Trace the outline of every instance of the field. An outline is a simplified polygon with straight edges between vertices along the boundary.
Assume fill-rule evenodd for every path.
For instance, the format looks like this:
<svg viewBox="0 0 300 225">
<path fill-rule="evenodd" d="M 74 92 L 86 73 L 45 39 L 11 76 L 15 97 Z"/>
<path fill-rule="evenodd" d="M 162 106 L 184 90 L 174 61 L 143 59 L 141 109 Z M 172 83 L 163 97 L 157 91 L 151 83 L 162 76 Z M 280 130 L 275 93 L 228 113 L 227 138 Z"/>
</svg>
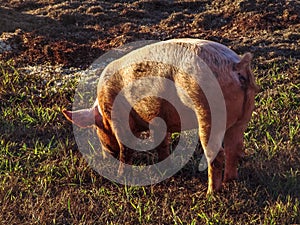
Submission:
<svg viewBox="0 0 300 225">
<path fill-rule="evenodd" d="M 140 0 L 136 1 L 113 1 L 11 0 L 2 0 L 0 8 L 0 208 L 0 224 L 194 224 L 300 224 L 300 17 L 300 1 L 261 0 L 169 1 Z M 80 74 L 96 59 L 111 49 L 134 41 L 145 40 L 163 40 L 180 37 L 190 37 L 208 39 L 222 43 L 240 54 L 250 51 L 255 55 L 252 66 L 260 91 L 256 97 L 256 108 L 245 135 L 245 156 L 239 167 L 239 180 L 225 185 L 221 192 L 207 199 L 207 171 L 199 172 L 196 163 L 196 156 L 174 176 L 156 185 L 141 187 L 133 187 L 114 183 L 99 175 L 89 167 L 77 147 L 71 125 L 60 112 L 64 108 L 71 108 Z"/>
</svg>

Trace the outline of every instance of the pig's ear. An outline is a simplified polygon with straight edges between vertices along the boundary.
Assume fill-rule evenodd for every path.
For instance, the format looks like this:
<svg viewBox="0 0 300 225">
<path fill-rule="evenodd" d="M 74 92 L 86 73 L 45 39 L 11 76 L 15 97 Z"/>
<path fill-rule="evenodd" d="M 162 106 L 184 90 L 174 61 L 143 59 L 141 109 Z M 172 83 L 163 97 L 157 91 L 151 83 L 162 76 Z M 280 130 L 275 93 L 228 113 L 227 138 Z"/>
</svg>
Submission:
<svg viewBox="0 0 300 225">
<path fill-rule="evenodd" d="M 235 62 L 234 69 L 235 70 L 240 70 L 244 68 L 249 65 L 250 65 L 251 61 L 253 57 L 251 53 L 249 52 L 248 52 L 244 54 L 241 58 L 240 62 L 236 63 Z"/>
<path fill-rule="evenodd" d="M 85 128 L 90 127 L 95 124 L 95 118 L 94 109 L 93 108 L 89 109 L 86 109 L 74 111 L 69 111 L 65 109 L 61 111 L 67 119 L 76 125 L 82 128 Z"/>
</svg>

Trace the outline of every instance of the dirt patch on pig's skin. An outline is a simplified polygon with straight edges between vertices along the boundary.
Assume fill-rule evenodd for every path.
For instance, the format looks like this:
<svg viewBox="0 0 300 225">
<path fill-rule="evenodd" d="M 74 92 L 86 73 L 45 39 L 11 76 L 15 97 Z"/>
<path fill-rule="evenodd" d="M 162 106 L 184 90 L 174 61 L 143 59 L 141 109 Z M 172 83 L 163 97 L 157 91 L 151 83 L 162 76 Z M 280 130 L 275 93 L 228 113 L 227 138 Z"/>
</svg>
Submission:
<svg viewBox="0 0 300 225">
<path fill-rule="evenodd" d="M 0 24 L 1 40 L 10 45 L 12 49 L 8 51 L 1 51 L 1 59 L 14 59 L 18 65 L 34 65 L 49 62 L 53 64 L 63 64 L 67 66 L 86 67 L 102 54 L 112 48 L 134 41 L 149 39 L 160 40 L 183 37 L 191 37 L 208 39 L 221 42 L 241 54 L 247 51 L 251 51 L 259 61 L 276 61 L 283 62 L 285 57 L 289 56 L 296 60 L 300 59 L 299 42 L 299 15 L 300 7 L 296 1 L 269 3 L 262 1 L 254 3 L 250 1 L 235 1 L 229 5 L 224 1 L 178 2 L 174 1 L 131 1 L 127 2 L 119 1 L 65 1 L 57 0 L 47 1 L 41 0 L 35 1 L 3 0 L 0 9 L 1 19 Z"/>
</svg>

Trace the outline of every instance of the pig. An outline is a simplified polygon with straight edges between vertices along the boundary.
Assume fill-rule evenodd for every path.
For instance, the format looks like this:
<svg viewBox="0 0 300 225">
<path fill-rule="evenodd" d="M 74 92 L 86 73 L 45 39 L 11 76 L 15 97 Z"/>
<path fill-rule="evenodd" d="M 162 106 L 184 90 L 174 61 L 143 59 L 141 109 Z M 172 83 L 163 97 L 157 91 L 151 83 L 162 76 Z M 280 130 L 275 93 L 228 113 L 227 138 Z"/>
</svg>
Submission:
<svg viewBox="0 0 300 225">
<path fill-rule="evenodd" d="M 211 194 L 221 189 L 222 184 L 238 178 L 238 161 L 244 155 L 243 142 L 243 135 L 254 109 L 254 99 L 258 89 L 250 65 L 252 58 L 252 54 L 248 52 L 241 56 L 223 45 L 212 41 L 186 38 L 188 39 L 173 39 L 152 44 L 139 48 L 108 64 L 100 76 L 95 104 L 91 108 L 73 111 L 63 110 L 63 114 L 69 121 L 82 128 L 95 127 L 104 152 L 109 153 L 120 160 L 119 173 L 122 174 L 124 164 L 130 164 L 133 150 L 126 147 L 122 140 L 121 136 L 131 132 L 137 138 L 141 132 L 149 131 L 149 125 L 154 118 L 160 117 L 165 123 L 167 131 L 161 142 L 156 148 L 159 160 L 165 160 L 170 154 L 170 135 L 174 132 L 198 128 L 198 135 L 208 162 L 208 187 L 207 194 Z M 217 82 L 222 93 L 225 111 L 219 114 L 225 118 L 224 129 L 213 133 L 210 137 L 212 126 L 212 106 L 203 90 L 199 86 L 204 86 L 213 91 L 217 88 L 208 77 L 212 75 Z M 178 107 L 174 107 L 171 103 L 164 99 L 153 96 L 146 96 L 131 105 L 132 99 L 139 99 L 135 96 L 143 96 L 147 86 L 150 86 L 152 95 L 160 96 L 161 93 L 165 93 L 172 98 Z M 132 87 L 120 94 L 124 87 L 132 83 L 141 84 Z M 210 138 L 217 149 L 214 154 L 208 144 Z M 120 96 L 119 101 L 125 103 L 120 105 L 113 111 L 115 101 Z M 126 104 L 132 107 L 128 115 L 124 114 Z M 187 93 L 189 99 L 179 90 L 177 85 Z M 130 126 L 124 127 L 121 121 L 127 121 Z M 166 80 L 172 81 L 175 85 L 171 87 Z M 192 77 L 188 71 L 196 72 Z M 182 119 L 180 114 L 189 115 Z M 224 178 L 223 173 L 224 161 L 225 163 Z M 184 71 L 177 67 L 185 67 Z M 143 84 L 143 78 L 148 78 Z M 180 112 L 175 111 L 179 106 Z M 214 105 L 220 104 L 217 100 Z M 176 61 L 175 66 L 171 63 Z"/>
</svg>

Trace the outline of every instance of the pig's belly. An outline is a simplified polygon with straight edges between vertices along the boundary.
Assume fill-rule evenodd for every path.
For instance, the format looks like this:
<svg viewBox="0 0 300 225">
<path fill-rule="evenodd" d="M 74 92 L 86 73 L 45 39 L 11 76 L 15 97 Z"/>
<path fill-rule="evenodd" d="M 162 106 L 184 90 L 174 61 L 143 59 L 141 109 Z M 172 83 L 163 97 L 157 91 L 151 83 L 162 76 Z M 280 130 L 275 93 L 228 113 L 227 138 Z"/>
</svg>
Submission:
<svg viewBox="0 0 300 225">
<path fill-rule="evenodd" d="M 149 98 L 145 99 L 134 106 L 133 108 L 138 115 L 138 117 L 146 123 L 150 123 L 154 118 L 158 117 L 162 118 L 165 122 L 167 126 L 169 132 L 179 132 L 184 130 L 188 130 L 198 128 L 198 124 L 195 112 L 190 108 L 185 105 L 177 98 L 172 104 L 164 100 L 157 98 Z M 148 130 L 144 126 L 139 130 Z M 138 120 L 136 125 L 142 124 Z"/>
</svg>

